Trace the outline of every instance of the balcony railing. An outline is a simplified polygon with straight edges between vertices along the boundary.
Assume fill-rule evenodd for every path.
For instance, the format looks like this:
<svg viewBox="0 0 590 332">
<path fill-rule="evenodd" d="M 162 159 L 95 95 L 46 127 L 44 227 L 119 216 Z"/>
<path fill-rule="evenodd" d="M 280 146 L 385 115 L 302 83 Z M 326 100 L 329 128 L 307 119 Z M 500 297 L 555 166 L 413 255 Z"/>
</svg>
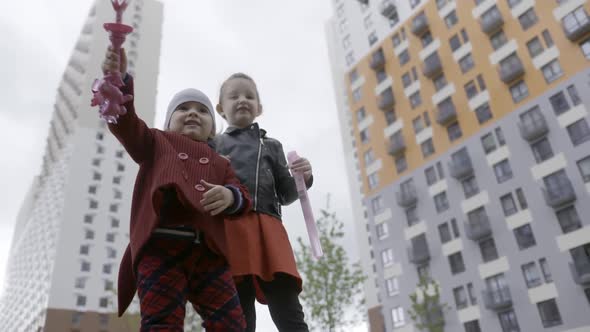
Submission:
<svg viewBox="0 0 590 332">
<path fill-rule="evenodd" d="M 380 5 L 380 13 L 385 17 L 388 19 L 393 19 L 398 15 L 397 10 L 397 8 L 393 0 L 383 0 Z"/>
<path fill-rule="evenodd" d="M 407 207 L 415 205 L 418 199 L 417 195 L 416 190 L 413 186 L 409 189 L 397 191 L 396 196 L 397 204 L 402 207 Z"/>
<path fill-rule="evenodd" d="M 500 78 L 504 83 L 508 84 L 521 77 L 525 73 L 524 67 L 521 61 L 517 56 L 515 59 L 509 63 L 504 64 L 500 64 L 498 70 Z"/>
<path fill-rule="evenodd" d="M 482 295 L 484 302 L 485 307 L 491 310 L 500 310 L 512 306 L 512 300 L 510 290 L 508 286 L 505 286 L 498 289 L 488 289 L 483 291 Z"/>
<path fill-rule="evenodd" d="M 491 235 L 492 233 L 491 225 L 488 217 L 486 213 L 485 215 L 481 215 L 477 218 L 465 222 L 465 231 L 467 238 L 474 241 L 478 241 L 482 239 Z"/>
<path fill-rule="evenodd" d="M 442 71 L 442 64 L 437 52 L 435 52 L 429 56 L 424 60 L 423 67 L 423 74 L 427 77 L 432 79 L 433 78 L 439 73 Z"/>
<path fill-rule="evenodd" d="M 563 179 L 557 186 L 553 186 L 545 188 L 543 188 L 543 192 L 546 204 L 554 208 L 558 208 L 576 200 L 576 196 L 575 191 L 571 182 L 569 179 Z"/>
<path fill-rule="evenodd" d="M 490 13 L 484 13 L 480 21 L 480 25 L 483 32 L 489 35 L 493 33 L 503 26 L 504 22 L 502 15 L 495 6 Z"/>
<path fill-rule="evenodd" d="M 572 41 L 576 41 L 586 34 L 590 32 L 590 19 L 584 10 L 576 10 L 575 13 L 571 13 L 563 19 L 562 24 L 566 37 Z"/>
<path fill-rule="evenodd" d="M 443 126 L 453 121 L 457 118 L 457 114 L 456 109 L 453 104 L 449 105 L 448 105 L 443 108 L 439 108 L 437 113 L 436 122 Z"/>
<path fill-rule="evenodd" d="M 383 111 L 390 111 L 395 104 L 395 99 L 392 88 L 388 88 L 377 97 L 377 101 L 379 109 Z"/>
<path fill-rule="evenodd" d="M 406 145 L 405 140 L 402 135 L 395 135 L 391 137 L 389 142 L 388 151 L 390 155 L 395 156 L 405 151 L 406 147 Z"/>
<path fill-rule="evenodd" d="M 464 178 L 473 174 L 473 167 L 471 159 L 467 152 L 462 152 L 462 156 L 453 158 L 449 163 L 449 167 L 451 176 L 456 179 L 460 180 Z"/>
<path fill-rule="evenodd" d="M 530 142 L 534 141 L 537 139 L 546 135 L 549 130 L 545 117 L 541 114 L 537 115 L 539 116 L 529 121 L 524 122 L 521 120 L 518 124 L 520 132 L 522 138 Z"/>
<path fill-rule="evenodd" d="M 413 34 L 417 36 L 421 35 L 428 30 L 429 24 L 428 19 L 424 13 L 421 13 L 412 20 L 411 30 Z"/>
<path fill-rule="evenodd" d="M 590 259 L 583 261 L 576 261 L 572 263 L 569 263 L 571 273 L 575 282 L 580 285 L 585 285 L 590 284 Z"/>
<path fill-rule="evenodd" d="M 380 50 L 374 53 L 373 52 L 370 63 L 370 67 L 374 70 L 379 70 L 384 68 L 385 64 L 385 58 L 384 54 L 382 50 Z"/>
<path fill-rule="evenodd" d="M 416 245 L 412 245 L 407 249 L 408 251 L 408 258 L 411 263 L 418 265 L 428 261 L 430 258 L 429 248 L 428 247 L 427 242 L 421 242 L 421 244 Z"/>
</svg>

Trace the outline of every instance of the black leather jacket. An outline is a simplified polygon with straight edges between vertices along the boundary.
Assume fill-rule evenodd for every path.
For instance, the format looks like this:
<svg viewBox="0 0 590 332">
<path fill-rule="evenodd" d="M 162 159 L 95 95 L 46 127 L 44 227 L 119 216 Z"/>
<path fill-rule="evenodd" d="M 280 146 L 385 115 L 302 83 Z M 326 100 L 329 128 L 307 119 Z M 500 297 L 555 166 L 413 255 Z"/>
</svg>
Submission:
<svg viewBox="0 0 590 332">
<path fill-rule="evenodd" d="M 219 154 L 230 158 L 231 164 L 238 178 L 248 189 L 253 201 L 253 210 L 257 212 L 271 215 L 281 219 L 281 205 L 288 205 L 296 200 L 298 196 L 294 180 L 290 173 L 282 146 L 279 141 L 266 136 L 266 132 L 255 123 L 245 128 L 228 127 L 224 133 L 216 136 L 213 140 L 212 145 Z M 311 188 L 312 178 L 307 185 Z"/>
</svg>

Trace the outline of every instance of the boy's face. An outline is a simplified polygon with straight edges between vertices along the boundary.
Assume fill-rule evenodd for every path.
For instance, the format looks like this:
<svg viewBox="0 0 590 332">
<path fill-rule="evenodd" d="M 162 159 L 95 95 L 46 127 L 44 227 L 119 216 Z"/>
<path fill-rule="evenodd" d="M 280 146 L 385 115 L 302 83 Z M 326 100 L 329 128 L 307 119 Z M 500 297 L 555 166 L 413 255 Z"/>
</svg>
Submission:
<svg viewBox="0 0 590 332">
<path fill-rule="evenodd" d="M 221 103 L 217 106 L 217 110 L 220 115 L 225 118 L 229 125 L 241 128 L 243 128 L 253 123 L 256 117 L 261 114 L 262 107 L 258 98 L 256 87 L 250 80 L 242 78 L 235 78 L 226 82 L 222 92 Z"/>
<path fill-rule="evenodd" d="M 205 105 L 197 102 L 189 101 L 178 106 L 171 116 L 168 130 L 170 131 L 179 133 L 197 141 L 206 142 L 208 138 L 212 135 L 213 121 L 211 114 Z"/>
</svg>

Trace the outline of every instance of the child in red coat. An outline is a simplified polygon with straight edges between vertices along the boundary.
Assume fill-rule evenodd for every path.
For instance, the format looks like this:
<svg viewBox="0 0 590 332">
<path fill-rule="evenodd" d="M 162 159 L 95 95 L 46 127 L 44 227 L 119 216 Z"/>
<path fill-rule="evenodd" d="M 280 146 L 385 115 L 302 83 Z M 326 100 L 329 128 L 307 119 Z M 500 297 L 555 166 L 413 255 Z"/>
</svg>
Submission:
<svg viewBox="0 0 590 332">
<path fill-rule="evenodd" d="M 225 255 L 226 245 L 224 230 L 226 222 L 236 222 L 231 218 L 249 210 L 250 200 L 247 190 L 240 184 L 227 160 L 217 154 L 207 143 L 215 132 L 214 112 L 210 101 L 204 93 L 194 89 L 186 89 L 173 96 L 167 111 L 164 131 L 148 127 L 136 114 L 132 100 L 124 105 L 128 113 L 119 117 L 117 124 L 109 124 L 109 128 L 139 167 L 133 196 L 130 226 L 130 242 L 120 266 L 118 287 L 119 316 L 125 311 L 137 290 L 140 301 L 141 319 L 141 331 L 183 331 L 186 300 L 190 301 L 203 320 L 206 331 L 244 331 L 245 321 Z M 121 70 L 126 82 L 121 92 L 133 95 L 133 78 L 126 74 L 126 58 L 108 49 L 103 65 L 103 72 Z"/>
</svg>

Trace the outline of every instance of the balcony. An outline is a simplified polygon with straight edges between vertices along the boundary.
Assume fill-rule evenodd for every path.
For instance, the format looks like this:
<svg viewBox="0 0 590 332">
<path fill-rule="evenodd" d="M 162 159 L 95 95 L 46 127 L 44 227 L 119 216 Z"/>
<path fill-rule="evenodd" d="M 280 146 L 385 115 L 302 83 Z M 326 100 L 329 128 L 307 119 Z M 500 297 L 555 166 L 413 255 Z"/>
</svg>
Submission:
<svg viewBox="0 0 590 332">
<path fill-rule="evenodd" d="M 443 126 L 453 121 L 457 118 L 457 113 L 455 108 L 453 104 L 449 104 L 444 107 L 439 107 L 437 112 L 436 119 L 437 123 Z"/>
<path fill-rule="evenodd" d="M 521 120 L 518 125 L 520 131 L 521 137 L 529 142 L 533 142 L 539 138 L 545 136 L 549 130 L 545 117 L 539 113 L 539 116 L 529 121 L 524 122 Z"/>
<path fill-rule="evenodd" d="M 482 31 L 488 35 L 490 35 L 495 32 L 503 26 L 504 22 L 503 18 L 497 7 L 494 6 L 489 10 L 483 14 L 479 22 L 481 27 Z"/>
<path fill-rule="evenodd" d="M 371 55 L 370 67 L 375 71 L 383 69 L 385 65 L 385 58 L 382 49 L 380 49 Z"/>
<path fill-rule="evenodd" d="M 427 57 L 424 61 L 423 67 L 422 69 L 425 76 L 431 79 L 433 78 L 442 71 L 442 64 L 437 52 L 435 52 Z"/>
<path fill-rule="evenodd" d="M 399 154 L 404 152 L 406 148 L 406 144 L 404 139 L 400 132 L 399 134 L 392 135 L 389 141 L 388 152 L 390 155 L 395 156 Z"/>
<path fill-rule="evenodd" d="M 583 36 L 590 32 L 590 19 L 588 15 L 582 7 L 567 15 L 562 21 L 562 26 L 564 30 L 566 36 L 569 40 L 574 42 L 578 40 Z"/>
<path fill-rule="evenodd" d="M 498 70 L 500 78 L 504 83 L 509 84 L 515 80 L 521 77 L 524 73 L 524 67 L 520 59 L 514 54 L 510 60 L 500 64 Z"/>
<path fill-rule="evenodd" d="M 469 155 L 465 149 L 453 154 L 452 159 L 449 163 L 449 167 L 451 176 L 458 180 L 462 179 L 473 174 L 473 167 L 472 162 Z"/>
<path fill-rule="evenodd" d="M 569 263 L 570 270 L 572 274 L 574 280 L 577 284 L 582 285 L 586 285 L 590 284 L 590 260 L 586 260 L 582 262 L 577 262 Z"/>
<path fill-rule="evenodd" d="M 411 31 L 414 35 L 419 36 L 421 35 L 428 30 L 429 26 L 429 23 L 427 18 L 425 14 L 423 13 L 422 13 L 418 15 L 412 20 Z"/>
<path fill-rule="evenodd" d="M 416 241 L 412 240 L 413 244 L 407 249 L 409 262 L 418 265 L 422 264 L 430 260 L 430 256 L 428 244 L 425 237 L 422 234 L 420 240 Z"/>
<path fill-rule="evenodd" d="M 464 225 L 467 238 L 473 241 L 478 241 L 491 235 L 492 234 L 491 225 L 488 217 L 486 213 L 485 215 L 480 215 L 478 218 L 467 221 Z"/>
<path fill-rule="evenodd" d="M 484 300 L 484 304 L 487 309 L 494 310 L 498 311 L 499 310 L 512 306 L 512 300 L 510 291 L 508 286 L 506 286 L 496 289 L 487 289 L 482 292 L 482 297 Z"/>
<path fill-rule="evenodd" d="M 418 199 L 416 191 L 414 187 L 405 190 L 401 190 L 396 193 L 396 196 L 397 204 L 402 207 L 408 207 L 412 206 L 416 204 Z"/>
<path fill-rule="evenodd" d="M 393 94 L 393 90 L 390 88 L 388 88 L 378 96 L 377 101 L 378 107 L 383 111 L 390 111 L 395 104 L 395 99 Z"/>
<path fill-rule="evenodd" d="M 576 200 L 576 195 L 572 184 L 569 179 L 564 179 L 556 186 L 543 188 L 543 192 L 546 204 L 554 208 L 558 208 Z"/>
<path fill-rule="evenodd" d="M 398 16 L 397 9 L 396 5 L 395 5 L 394 1 L 390 0 L 383 0 L 380 5 L 380 13 L 385 17 L 388 19 L 393 19 L 397 17 Z"/>
</svg>

